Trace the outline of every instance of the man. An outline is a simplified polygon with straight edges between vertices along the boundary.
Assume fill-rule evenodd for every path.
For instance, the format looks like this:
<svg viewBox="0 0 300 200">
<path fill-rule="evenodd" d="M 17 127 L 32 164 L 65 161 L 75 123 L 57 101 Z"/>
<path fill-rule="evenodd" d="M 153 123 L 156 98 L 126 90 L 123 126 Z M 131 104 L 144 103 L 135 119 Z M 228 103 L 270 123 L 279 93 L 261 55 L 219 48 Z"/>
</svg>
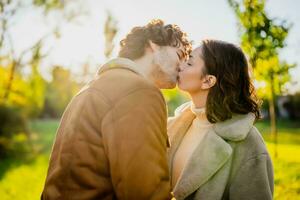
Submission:
<svg viewBox="0 0 300 200">
<path fill-rule="evenodd" d="M 133 28 L 131 32 L 120 43 L 121 47 L 118 58 L 112 60 L 101 67 L 96 78 L 77 94 L 68 106 L 63 116 L 57 134 L 51 157 L 42 199 L 116 199 L 141 200 L 148 199 L 159 200 L 171 198 L 170 189 L 169 173 L 167 163 L 167 142 L 166 123 L 167 115 L 165 102 L 159 88 L 173 88 L 176 84 L 180 62 L 185 59 L 189 53 L 191 46 L 183 32 L 175 25 L 166 25 L 160 20 L 154 20 L 145 26 Z"/>
</svg>

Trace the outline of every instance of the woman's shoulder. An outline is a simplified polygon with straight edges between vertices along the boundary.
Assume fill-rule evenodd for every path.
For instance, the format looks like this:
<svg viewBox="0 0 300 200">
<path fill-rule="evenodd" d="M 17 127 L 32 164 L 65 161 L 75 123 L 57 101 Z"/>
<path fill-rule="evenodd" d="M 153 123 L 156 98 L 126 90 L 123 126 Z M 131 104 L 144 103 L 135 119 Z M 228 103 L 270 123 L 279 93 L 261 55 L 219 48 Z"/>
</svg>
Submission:
<svg viewBox="0 0 300 200">
<path fill-rule="evenodd" d="M 248 154 L 244 156 L 248 158 L 249 159 L 254 158 L 261 155 L 266 154 L 268 154 L 267 148 L 263 138 L 261 134 L 255 126 L 253 125 L 244 141 L 236 145 L 240 149 L 244 149 L 245 154 Z"/>
</svg>

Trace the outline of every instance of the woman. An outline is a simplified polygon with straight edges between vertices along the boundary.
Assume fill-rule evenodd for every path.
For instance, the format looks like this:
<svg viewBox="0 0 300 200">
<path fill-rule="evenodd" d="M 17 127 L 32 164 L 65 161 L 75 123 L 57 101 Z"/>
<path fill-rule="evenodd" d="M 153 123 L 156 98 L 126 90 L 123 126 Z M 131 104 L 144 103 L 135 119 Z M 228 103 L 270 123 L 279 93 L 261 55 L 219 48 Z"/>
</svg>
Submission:
<svg viewBox="0 0 300 200">
<path fill-rule="evenodd" d="M 182 65 L 180 69 L 178 87 L 190 95 L 192 101 L 182 105 L 176 109 L 175 116 L 169 119 L 168 130 L 171 146 L 169 150 L 169 161 L 173 191 L 177 200 L 186 199 L 216 200 L 220 199 L 241 200 L 267 200 L 272 199 L 273 189 L 273 173 L 272 164 L 261 135 L 253 125 L 254 121 L 260 117 L 259 110 L 259 104 L 254 93 L 254 89 L 249 76 L 249 70 L 246 58 L 241 49 L 232 44 L 214 40 L 204 40 L 201 45 L 192 52 L 188 62 Z"/>
</svg>

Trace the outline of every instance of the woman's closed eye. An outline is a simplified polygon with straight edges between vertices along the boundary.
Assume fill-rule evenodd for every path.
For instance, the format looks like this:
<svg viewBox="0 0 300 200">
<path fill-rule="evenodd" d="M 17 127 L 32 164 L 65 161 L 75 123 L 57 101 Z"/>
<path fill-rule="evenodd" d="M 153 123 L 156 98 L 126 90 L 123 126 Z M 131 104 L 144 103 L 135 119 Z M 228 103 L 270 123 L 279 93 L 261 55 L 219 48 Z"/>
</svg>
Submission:
<svg viewBox="0 0 300 200">
<path fill-rule="evenodd" d="M 192 66 L 193 60 L 193 56 L 191 55 L 189 55 L 189 59 L 187 60 L 187 64 L 188 66 Z"/>
</svg>

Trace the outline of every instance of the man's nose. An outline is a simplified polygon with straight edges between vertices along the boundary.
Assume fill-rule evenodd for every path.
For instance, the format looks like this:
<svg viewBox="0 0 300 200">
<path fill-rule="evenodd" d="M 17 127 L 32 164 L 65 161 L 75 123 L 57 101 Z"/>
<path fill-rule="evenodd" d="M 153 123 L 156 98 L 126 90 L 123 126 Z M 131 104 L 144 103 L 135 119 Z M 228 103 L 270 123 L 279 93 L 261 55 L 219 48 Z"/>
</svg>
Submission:
<svg viewBox="0 0 300 200">
<path fill-rule="evenodd" d="M 183 63 L 180 63 L 179 67 L 179 71 L 183 71 L 185 67 L 185 62 L 181 62 Z"/>
</svg>

